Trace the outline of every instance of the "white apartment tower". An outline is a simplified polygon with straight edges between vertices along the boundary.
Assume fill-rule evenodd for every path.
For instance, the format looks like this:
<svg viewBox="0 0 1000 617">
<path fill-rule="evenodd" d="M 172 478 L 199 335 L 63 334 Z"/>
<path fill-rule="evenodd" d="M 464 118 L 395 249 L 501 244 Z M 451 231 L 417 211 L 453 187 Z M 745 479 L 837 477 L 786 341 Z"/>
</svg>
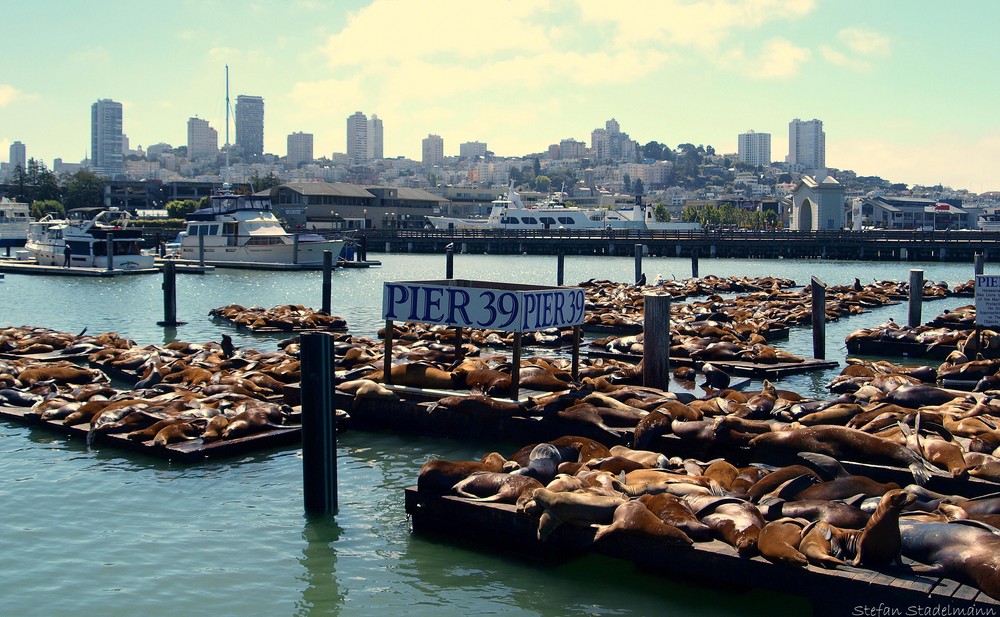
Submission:
<svg viewBox="0 0 1000 617">
<path fill-rule="evenodd" d="M 487 152 L 487 144 L 483 142 L 467 142 L 460 144 L 459 157 L 464 158 L 485 157 Z"/>
<path fill-rule="evenodd" d="M 367 155 L 369 160 L 380 160 L 384 158 L 383 135 L 383 129 L 382 120 L 374 114 L 368 122 L 367 141 Z"/>
<path fill-rule="evenodd" d="M 238 95 L 235 109 L 235 145 L 238 146 L 243 156 L 259 156 L 263 154 L 264 131 L 264 99 L 260 96 Z"/>
<path fill-rule="evenodd" d="M 422 163 L 426 166 L 443 165 L 444 161 L 443 146 L 443 139 L 439 136 L 434 134 L 430 134 L 422 140 Z"/>
<path fill-rule="evenodd" d="M 303 163 L 310 163 L 314 160 L 313 151 L 313 133 L 296 132 L 287 136 L 287 147 L 286 164 L 287 168 L 292 169 L 296 168 Z"/>
<path fill-rule="evenodd" d="M 92 104 L 91 125 L 91 153 L 92 165 L 94 173 L 111 177 L 124 174 L 124 154 L 122 126 L 122 104 L 109 99 L 102 99 Z"/>
<path fill-rule="evenodd" d="M 351 163 L 362 163 L 368 160 L 368 133 L 369 123 L 367 117 L 360 111 L 358 111 L 347 118 L 347 140 L 346 145 L 347 157 Z"/>
<path fill-rule="evenodd" d="M 768 167 L 771 163 L 771 137 L 770 133 L 758 133 L 752 130 L 746 132 L 738 135 L 738 148 L 737 161 L 747 163 L 756 167 Z"/>
<path fill-rule="evenodd" d="M 822 121 L 815 119 L 808 121 L 802 121 L 796 118 L 789 125 L 789 153 L 785 161 L 801 170 L 821 170 L 826 168 L 825 155 L 825 135 Z"/>
<path fill-rule="evenodd" d="M 26 170 L 26 147 L 21 141 L 15 141 L 10 145 L 9 152 L 9 169 L 13 172 L 17 167 L 21 167 L 22 170 Z"/>
<path fill-rule="evenodd" d="M 189 119 L 187 126 L 187 158 L 192 161 L 201 159 L 214 158 L 218 153 L 218 132 L 210 126 L 208 121 L 194 117 Z"/>
</svg>

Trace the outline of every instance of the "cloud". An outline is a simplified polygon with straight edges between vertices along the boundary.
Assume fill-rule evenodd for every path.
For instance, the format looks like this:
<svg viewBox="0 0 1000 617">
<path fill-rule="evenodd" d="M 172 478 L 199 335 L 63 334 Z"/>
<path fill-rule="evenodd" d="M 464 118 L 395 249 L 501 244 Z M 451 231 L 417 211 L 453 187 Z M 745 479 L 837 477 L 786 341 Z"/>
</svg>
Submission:
<svg viewBox="0 0 1000 617">
<path fill-rule="evenodd" d="M 23 95 L 19 90 L 8 84 L 0 84 L 0 107 L 3 107 L 14 102 L 23 97 Z"/>
<path fill-rule="evenodd" d="M 828 45 L 820 46 L 820 52 L 825 59 L 832 64 L 846 68 L 864 72 L 872 70 L 875 60 L 889 56 L 891 52 L 891 42 L 889 38 L 877 32 L 864 28 L 852 27 L 841 30 L 837 36 L 841 49 Z"/>
</svg>

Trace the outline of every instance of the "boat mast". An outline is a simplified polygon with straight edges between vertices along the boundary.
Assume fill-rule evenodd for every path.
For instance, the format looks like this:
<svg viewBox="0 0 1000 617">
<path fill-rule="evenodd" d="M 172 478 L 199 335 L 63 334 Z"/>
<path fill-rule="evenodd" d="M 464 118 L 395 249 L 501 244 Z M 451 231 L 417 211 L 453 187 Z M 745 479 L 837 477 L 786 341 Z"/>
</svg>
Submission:
<svg viewBox="0 0 1000 617">
<path fill-rule="evenodd" d="M 225 75 L 226 97 L 225 101 L 226 107 L 226 122 L 225 126 L 226 142 L 225 149 L 226 153 L 225 162 L 228 175 L 230 145 L 229 140 L 229 113 L 230 109 L 229 84 L 228 63 L 225 67 Z"/>
</svg>

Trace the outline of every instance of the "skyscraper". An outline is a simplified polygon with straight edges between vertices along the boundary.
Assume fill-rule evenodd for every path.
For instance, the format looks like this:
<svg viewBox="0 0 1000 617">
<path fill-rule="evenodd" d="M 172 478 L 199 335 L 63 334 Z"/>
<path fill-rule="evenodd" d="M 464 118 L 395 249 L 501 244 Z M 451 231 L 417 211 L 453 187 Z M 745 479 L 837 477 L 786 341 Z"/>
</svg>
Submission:
<svg viewBox="0 0 1000 617">
<path fill-rule="evenodd" d="M 289 169 L 293 169 L 302 163 L 310 163 L 314 160 L 313 151 L 313 133 L 296 132 L 287 136 L 287 146 L 286 165 Z"/>
<path fill-rule="evenodd" d="M 351 163 L 362 163 L 369 159 L 369 138 L 368 136 L 369 124 L 367 117 L 360 111 L 358 111 L 347 118 L 347 140 L 346 144 L 347 156 Z"/>
<path fill-rule="evenodd" d="M 757 133 L 751 129 L 746 132 L 738 135 L 738 152 L 737 157 L 738 161 L 752 165 L 756 167 L 760 166 L 765 167 L 771 165 L 771 135 L 768 133 Z"/>
<path fill-rule="evenodd" d="M 804 170 L 818 170 L 826 168 L 825 155 L 825 135 L 822 121 L 815 119 L 808 121 L 802 121 L 796 118 L 789 125 L 789 153 L 785 161 Z"/>
<path fill-rule="evenodd" d="M 187 126 L 187 156 L 189 160 L 195 160 L 215 157 L 218 153 L 218 132 L 214 129 L 210 127 L 208 121 L 194 117 L 189 119 Z"/>
<path fill-rule="evenodd" d="M 238 95 L 235 109 L 235 144 L 244 156 L 259 156 L 263 154 L 264 115 L 264 99 L 259 96 Z"/>
<path fill-rule="evenodd" d="M 443 139 L 439 136 L 434 134 L 430 134 L 422 140 L 422 163 L 427 166 L 441 165 L 444 163 L 443 146 Z"/>
<path fill-rule="evenodd" d="M 21 141 L 15 141 L 10 145 L 9 152 L 9 168 L 12 173 L 19 165 L 22 170 L 26 170 L 26 147 Z"/>
<path fill-rule="evenodd" d="M 108 99 L 102 99 L 92 104 L 91 130 L 92 128 L 91 151 L 92 167 L 95 174 L 113 177 L 124 173 L 124 162 L 122 124 L 123 116 L 121 103 Z"/>
<path fill-rule="evenodd" d="M 367 140 L 367 155 L 369 160 L 380 160 L 384 158 L 382 120 L 377 117 L 374 113 L 368 123 Z"/>
</svg>

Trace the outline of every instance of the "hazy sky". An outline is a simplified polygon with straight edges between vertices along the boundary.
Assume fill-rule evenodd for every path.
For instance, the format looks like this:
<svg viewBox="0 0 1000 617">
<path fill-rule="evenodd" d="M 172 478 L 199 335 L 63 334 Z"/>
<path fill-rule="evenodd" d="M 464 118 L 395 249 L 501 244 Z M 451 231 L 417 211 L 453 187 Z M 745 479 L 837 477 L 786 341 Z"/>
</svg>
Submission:
<svg viewBox="0 0 1000 617">
<path fill-rule="evenodd" d="M 713 145 L 719 153 L 736 152 L 737 135 L 750 129 L 772 134 L 772 159 L 785 159 L 789 120 L 823 120 L 829 165 L 908 184 L 943 184 L 978 192 L 1000 189 L 1000 36 L 1000 2 L 993 0 L 521 0 L 289 0 L 227 1 L 45 0 L 38 2 L 0 0 L 6 58 L 0 74 L 0 161 L 7 160 L 10 142 L 18 140 L 50 167 L 55 156 L 74 163 L 89 154 L 91 103 L 108 97 L 124 104 L 124 129 L 133 148 L 159 143 L 186 145 L 186 122 L 193 115 L 210 121 L 225 142 L 225 64 L 230 66 L 230 95 L 257 95 L 265 98 L 265 151 L 285 155 L 287 134 L 298 131 L 313 133 L 316 157 L 346 150 L 346 118 L 357 110 L 383 119 L 385 155 L 420 158 L 420 141 L 430 133 L 443 136 L 446 155 L 454 155 L 463 141 L 484 141 L 496 154 L 514 156 L 541 151 L 567 137 L 590 143 L 590 132 L 613 117 L 635 141 Z"/>
</svg>

